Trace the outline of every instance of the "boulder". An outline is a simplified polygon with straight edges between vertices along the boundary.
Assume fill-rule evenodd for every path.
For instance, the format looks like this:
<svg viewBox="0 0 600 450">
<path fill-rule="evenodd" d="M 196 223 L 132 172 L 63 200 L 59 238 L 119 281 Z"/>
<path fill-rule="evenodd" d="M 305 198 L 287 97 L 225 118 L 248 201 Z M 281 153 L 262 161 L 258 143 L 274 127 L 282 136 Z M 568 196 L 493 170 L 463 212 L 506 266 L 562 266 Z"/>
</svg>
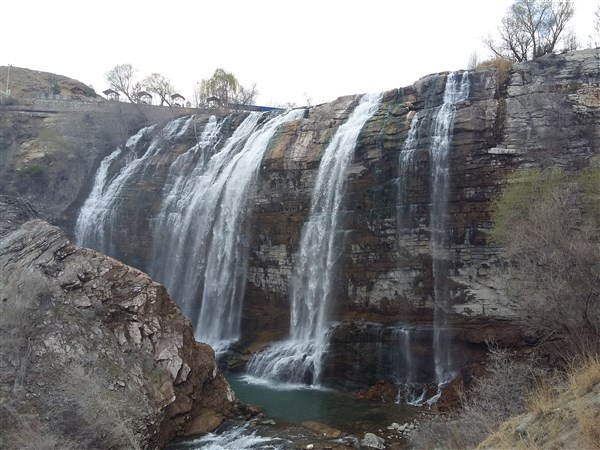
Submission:
<svg viewBox="0 0 600 450">
<path fill-rule="evenodd" d="M 5 232 L 0 244 L 1 340 L 1 400 L 9 412 L 3 415 L 1 446 L 42 445 L 38 442 L 22 442 L 23 436 L 35 436 L 42 441 L 73 442 L 82 447 L 94 446 L 120 448 L 160 448 L 173 437 L 213 430 L 226 418 L 238 414 L 242 407 L 216 365 L 214 353 L 210 346 L 195 342 L 190 322 L 184 318 L 163 287 L 142 272 L 105 255 L 73 245 L 58 228 L 40 220 L 34 219 Z M 39 436 L 25 431 L 32 428 L 40 430 Z"/>
<path fill-rule="evenodd" d="M 369 448 L 380 449 L 385 449 L 385 440 L 382 438 L 372 433 L 365 433 L 364 438 L 360 442 L 361 446 Z"/>
</svg>

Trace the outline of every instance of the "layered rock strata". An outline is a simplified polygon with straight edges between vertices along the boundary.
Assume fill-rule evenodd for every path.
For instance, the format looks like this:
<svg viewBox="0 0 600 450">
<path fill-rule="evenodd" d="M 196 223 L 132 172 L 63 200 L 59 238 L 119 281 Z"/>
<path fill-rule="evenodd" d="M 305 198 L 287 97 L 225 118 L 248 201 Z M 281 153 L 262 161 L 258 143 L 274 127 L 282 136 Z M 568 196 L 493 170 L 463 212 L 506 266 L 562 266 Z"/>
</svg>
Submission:
<svg viewBox="0 0 600 450">
<path fill-rule="evenodd" d="M 458 364 L 473 360 L 490 339 L 509 345 L 523 345 L 530 337 L 518 305 L 504 294 L 497 270 L 500 263 L 497 249 L 487 241 L 491 202 L 509 171 L 519 168 L 556 166 L 568 170 L 578 170 L 600 151 L 600 53 L 598 49 L 570 54 L 549 56 L 504 70 L 476 70 L 470 73 L 471 90 L 467 100 L 456 105 L 453 136 L 449 157 L 450 186 L 447 224 L 445 269 L 450 299 L 447 312 L 452 329 Z M 393 373 L 391 362 L 377 369 L 373 360 L 378 353 L 400 351 L 394 329 L 401 325 L 412 332 L 412 343 L 421 379 L 431 379 L 430 343 L 433 301 L 433 284 L 430 218 L 431 191 L 430 156 L 432 118 L 442 103 L 446 74 L 437 74 L 420 79 L 415 85 L 386 93 L 380 110 L 364 127 L 349 174 L 344 220 L 345 246 L 340 252 L 338 294 L 333 319 L 339 322 L 331 342 L 329 376 L 346 379 L 347 385 L 375 382 L 381 373 Z M 253 330 L 280 329 L 286 321 L 289 280 L 302 224 L 305 219 L 321 149 L 337 125 L 343 120 L 357 98 L 353 97 L 310 110 L 308 118 L 299 124 L 286 127 L 266 159 L 252 217 L 254 230 L 245 317 L 249 336 Z M 402 153 L 414 115 L 420 114 L 419 131 L 411 167 L 400 167 Z M 390 327 L 376 334 L 368 331 L 382 326 Z M 398 196 L 402 184 L 405 195 Z"/>
<path fill-rule="evenodd" d="M 7 447 L 48 445 L 56 439 L 65 449 L 71 441 L 75 446 L 111 448 L 159 448 L 175 436 L 206 432 L 216 428 L 224 418 L 240 413 L 240 404 L 216 365 L 213 351 L 209 346 L 194 341 L 191 323 L 183 317 L 162 286 L 152 281 L 147 275 L 112 258 L 89 249 L 77 248 L 66 239 L 60 229 L 35 218 L 15 229 L 5 228 L 0 247 L 0 281 L 2 326 L 0 330 L 2 350 L 1 362 L 2 442 Z M 4 203 L 3 212 L 16 209 Z M 10 214 L 11 218 L 18 219 L 20 214 Z"/>
</svg>

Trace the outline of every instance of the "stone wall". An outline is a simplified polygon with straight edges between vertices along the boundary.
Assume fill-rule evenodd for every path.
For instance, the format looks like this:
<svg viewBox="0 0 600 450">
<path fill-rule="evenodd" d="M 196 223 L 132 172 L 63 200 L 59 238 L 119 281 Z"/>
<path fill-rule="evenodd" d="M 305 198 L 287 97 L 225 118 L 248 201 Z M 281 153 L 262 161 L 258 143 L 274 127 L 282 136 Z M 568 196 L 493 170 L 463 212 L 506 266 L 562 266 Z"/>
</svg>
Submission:
<svg viewBox="0 0 600 450">
<path fill-rule="evenodd" d="M 36 98 L 33 103 L 32 108 L 38 111 L 73 112 L 83 112 L 136 115 L 142 115 L 147 119 L 148 123 L 154 123 L 161 122 L 186 115 L 205 112 L 196 108 L 175 107 L 141 104 L 137 104 L 114 101 L 89 101 L 73 99 L 60 99 L 56 100 Z"/>
</svg>

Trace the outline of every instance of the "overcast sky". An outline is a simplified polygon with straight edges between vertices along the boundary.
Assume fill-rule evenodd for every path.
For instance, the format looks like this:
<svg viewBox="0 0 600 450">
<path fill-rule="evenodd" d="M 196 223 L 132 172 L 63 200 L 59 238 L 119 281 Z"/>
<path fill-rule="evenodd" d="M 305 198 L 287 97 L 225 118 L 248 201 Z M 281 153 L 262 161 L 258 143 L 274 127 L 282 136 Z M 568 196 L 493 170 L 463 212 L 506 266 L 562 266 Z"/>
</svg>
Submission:
<svg viewBox="0 0 600 450">
<path fill-rule="evenodd" d="M 234 73 L 243 86 L 256 83 L 259 93 L 258 104 L 272 105 L 293 102 L 303 106 L 309 96 L 313 103 L 329 101 L 343 95 L 382 91 L 408 85 L 430 73 L 466 68 L 471 54 L 476 50 L 481 60 L 489 56 L 480 40 L 496 27 L 512 0 L 295 0 L 170 0 L 166 1 L 138 0 L 20 0 L 4 1 L 0 7 L 0 65 L 11 65 L 69 76 L 92 86 L 99 92 L 108 88 L 103 75 L 117 64 L 130 63 L 138 70 L 139 80 L 153 72 L 158 72 L 170 79 L 181 94 L 191 99 L 195 83 L 211 76 L 217 66 Z M 599 0 L 575 0 L 576 14 L 573 25 L 581 41 L 585 43 L 592 28 L 592 15 Z"/>
</svg>

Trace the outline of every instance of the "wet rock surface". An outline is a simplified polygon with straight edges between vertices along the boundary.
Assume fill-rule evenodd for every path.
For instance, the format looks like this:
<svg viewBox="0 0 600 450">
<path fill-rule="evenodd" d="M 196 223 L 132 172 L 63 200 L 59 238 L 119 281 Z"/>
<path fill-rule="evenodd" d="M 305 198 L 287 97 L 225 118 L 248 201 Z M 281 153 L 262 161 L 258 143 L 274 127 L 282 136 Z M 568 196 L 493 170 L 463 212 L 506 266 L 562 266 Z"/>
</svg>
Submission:
<svg viewBox="0 0 600 450">
<path fill-rule="evenodd" d="M 490 206 L 506 175 L 516 168 L 559 166 L 567 170 L 580 170 L 600 151 L 600 49 L 550 56 L 529 63 L 515 64 L 508 74 L 478 69 L 470 73 L 470 91 L 467 101 L 457 103 L 449 159 L 450 182 L 446 240 L 440 264 L 449 298 L 444 310 L 458 368 L 479 358 L 485 350 L 486 340 L 516 346 L 532 341 L 518 305 L 504 293 L 499 275 L 499 249 L 489 242 Z M 380 109 L 363 128 L 348 175 L 341 233 L 344 237 L 338 264 L 332 318 L 337 324 L 333 331 L 323 379 L 359 388 L 361 381 L 373 384 L 379 379 L 377 372 L 401 361 L 373 360 L 394 343 L 390 333 L 359 333 L 367 322 L 390 328 L 411 325 L 414 359 L 422 380 L 433 379 L 431 357 L 434 287 L 430 218 L 431 189 L 430 156 L 432 118 L 443 101 L 446 73 L 427 76 L 413 85 L 385 93 Z M 333 131 L 342 122 L 358 97 L 343 98 L 327 106 L 327 111 L 312 107 L 303 121 L 284 129 L 265 160 L 254 206 L 252 243 L 243 323 L 247 337 L 264 328 L 286 330 L 286 313 L 289 309 L 289 284 L 303 224 L 306 219 L 320 155 Z M 401 167 L 400 160 L 413 118 L 418 113 L 422 120 L 411 167 Z M 396 375 L 401 379 L 405 373 L 401 366 Z"/>
</svg>

